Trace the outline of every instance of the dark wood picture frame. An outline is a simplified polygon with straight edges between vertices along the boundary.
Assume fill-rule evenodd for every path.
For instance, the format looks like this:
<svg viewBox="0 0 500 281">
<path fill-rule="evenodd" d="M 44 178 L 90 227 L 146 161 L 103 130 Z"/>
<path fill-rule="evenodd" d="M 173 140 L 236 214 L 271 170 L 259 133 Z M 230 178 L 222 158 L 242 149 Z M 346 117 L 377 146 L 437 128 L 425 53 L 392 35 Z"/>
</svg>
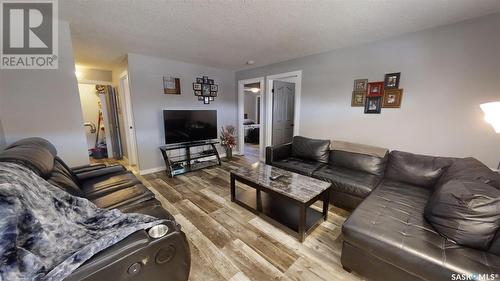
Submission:
<svg viewBox="0 0 500 281">
<path fill-rule="evenodd" d="M 399 88 L 401 72 L 396 72 L 398 73 L 391 73 L 385 74 L 384 81 L 384 88 L 387 89 L 395 89 Z"/>
<path fill-rule="evenodd" d="M 382 107 L 387 108 L 400 108 L 402 99 L 403 89 L 388 89 L 384 91 L 384 94 L 382 103 Z"/>
<path fill-rule="evenodd" d="M 384 90 L 384 82 L 380 81 L 378 82 L 370 82 L 368 83 L 367 92 L 367 97 L 379 97 L 383 96 Z"/>
<path fill-rule="evenodd" d="M 365 102 L 365 108 L 364 113 L 367 114 L 380 114 L 381 112 L 381 108 L 382 98 L 381 96 L 371 97 L 367 96 Z"/>
<path fill-rule="evenodd" d="M 193 90 L 202 90 L 202 84 L 194 82 L 193 83 Z"/>
<path fill-rule="evenodd" d="M 352 94 L 351 107 L 362 107 L 365 105 L 366 93 L 365 91 L 353 91 Z"/>
</svg>

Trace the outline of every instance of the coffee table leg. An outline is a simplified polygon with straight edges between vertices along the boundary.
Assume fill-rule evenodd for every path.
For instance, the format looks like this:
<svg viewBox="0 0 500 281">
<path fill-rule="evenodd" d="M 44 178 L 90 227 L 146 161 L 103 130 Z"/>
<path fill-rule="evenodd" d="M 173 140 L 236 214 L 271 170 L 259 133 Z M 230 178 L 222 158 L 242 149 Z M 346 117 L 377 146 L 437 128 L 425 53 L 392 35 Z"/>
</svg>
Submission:
<svg viewBox="0 0 500 281">
<path fill-rule="evenodd" d="M 257 210 L 258 212 L 262 212 L 262 201 L 261 192 L 260 188 L 256 188 L 256 202 Z"/>
<path fill-rule="evenodd" d="M 233 175 L 234 174 L 230 174 L 230 185 L 231 197 L 231 201 L 234 202 L 235 200 L 235 195 L 236 191 L 235 190 L 235 179 Z"/>
<path fill-rule="evenodd" d="M 326 221 L 328 217 L 329 201 L 330 198 L 329 193 L 329 189 L 328 189 L 324 191 L 323 202 L 323 217 L 325 221 Z"/>
<path fill-rule="evenodd" d="M 298 234 L 298 238 L 300 242 L 303 242 L 304 240 L 306 224 L 306 208 L 305 204 L 301 204 L 299 210 L 299 215 Z"/>
</svg>

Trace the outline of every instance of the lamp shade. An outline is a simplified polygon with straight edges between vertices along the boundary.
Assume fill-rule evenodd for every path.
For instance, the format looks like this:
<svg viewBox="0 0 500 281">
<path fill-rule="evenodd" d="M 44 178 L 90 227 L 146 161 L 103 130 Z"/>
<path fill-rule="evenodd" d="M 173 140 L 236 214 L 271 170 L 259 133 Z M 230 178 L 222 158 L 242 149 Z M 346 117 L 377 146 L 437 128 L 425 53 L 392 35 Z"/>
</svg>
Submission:
<svg viewBox="0 0 500 281">
<path fill-rule="evenodd" d="M 486 122 L 492 125 L 496 133 L 500 133 L 500 102 L 488 102 L 490 103 L 485 103 L 480 105 L 481 108 L 484 113 L 485 118 L 484 116 Z"/>
</svg>

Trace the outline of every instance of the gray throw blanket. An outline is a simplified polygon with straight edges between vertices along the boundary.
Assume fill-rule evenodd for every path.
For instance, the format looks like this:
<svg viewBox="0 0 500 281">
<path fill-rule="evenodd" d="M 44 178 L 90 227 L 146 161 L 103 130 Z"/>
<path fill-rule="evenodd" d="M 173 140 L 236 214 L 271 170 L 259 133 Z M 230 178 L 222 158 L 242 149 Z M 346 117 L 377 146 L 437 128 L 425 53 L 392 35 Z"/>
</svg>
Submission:
<svg viewBox="0 0 500 281">
<path fill-rule="evenodd" d="M 95 254 L 120 241 L 137 230 L 146 229 L 162 222 L 154 217 L 138 214 L 124 214 L 117 210 L 110 211 L 98 208 L 86 199 L 73 196 L 52 185 L 27 168 L 13 163 L 0 162 L 0 281 L 15 280 L 62 280 Z"/>
</svg>

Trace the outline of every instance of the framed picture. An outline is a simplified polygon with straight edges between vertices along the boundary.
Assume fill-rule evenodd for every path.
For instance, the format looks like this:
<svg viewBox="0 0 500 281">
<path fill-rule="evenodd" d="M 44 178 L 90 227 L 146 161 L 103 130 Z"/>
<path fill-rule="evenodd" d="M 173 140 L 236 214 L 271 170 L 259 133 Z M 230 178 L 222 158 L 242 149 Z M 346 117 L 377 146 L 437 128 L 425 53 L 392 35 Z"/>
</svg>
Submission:
<svg viewBox="0 0 500 281">
<path fill-rule="evenodd" d="M 403 89 L 389 89 L 384 91 L 384 94 L 382 103 L 382 107 L 387 108 L 400 108 L 402 99 Z"/>
<path fill-rule="evenodd" d="M 210 96 L 210 85 L 208 84 L 202 84 L 202 95 L 204 96 L 208 96 L 206 97 Z"/>
<path fill-rule="evenodd" d="M 202 96 L 202 91 L 200 90 L 195 90 L 194 92 L 195 96 Z"/>
<path fill-rule="evenodd" d="M 203 82 L 203 78 L 196 78 L 196 83 L 198 83 L 202 84 Z"/>
<path fill-rule="evenodd" d="M 163 80 L 164 95 L 165 94 L 174 94 L 179 95 L 181 94 L 180 85 L 180 80 L 179 78 L 171 77 L 165 77 L 164 75 Z"/>
<path fill-rule="evenodd" d="M 210 99 L 208 98 L 210 97 L 205 96 L 204 99 L 204 104 L 209 104 Z"/>
<path fill-rule="evenodd" d="M 217 97 L 217 92 L 210 92 L 210 96 L 213 97 Z"/>
<path fill-rule="evenodd" d="M 365 113 L 370 114 L 374 113 L 376 114 L 380 114 L 381 110 L 381 101 L 382 97 L 366 97 L 364 114 Z"/>
<path fill-rule="evenodd" d="M 367 92 L 368 90 L 367 97 L 379 97 L 383 95 L 384 87 L 384 83 L 382 82 L 370 82 L 369 84 L 368 82 Z"/>
<path fill-rule="evenodd" d="M 211 84 L 210 86 L 210 90 L 214 92 L 217 92 L 218 90 L 218 85 L 215 85 Z"/>
<path fill-rule="evenodd" d="M 214 101 L 214 97 L 209 97 L 210 102 L 211 101 Z"/>
<path fill-rule="evenodd" d="M 203 76 L 203 83 L 205 84 L 209 84 L 209 81 L 208 76 Z"/>
<path fill-rule="evenodd" d="M 385 75 L 384 82 L 384 87 L 387 89 L 395 89 L 399 88 L 400 77 L 401 73 L 399 72 L 397 73 L 389 73 Z"/>
<path fill-rule="evenodd" d="M 368 79 L 355 79 L 354 82 L 353 91 L 367 91 Z"/>
<path fill-rule="evenodd" d="M 363 107 L 365 104 L 365 100 L 366 92 L 364 91 L 353 91 L 352 94 L 351 107 Z"/>
<path fill-rule="evenodd" d="M 198 101 L 204 101 L 204 97 L 200 96 L 198 96 Z"/>
<path fill-rule="evenodd" d="M 202 90 L 202 84 L 198 83 L 193 83 L 193 90 Z"/>
<path fill-rule="evenodd" d="M 214 80 L 212 79 L 208 79 L 208 84 L 213 85 L 214 84 Z"/>
</svg>

